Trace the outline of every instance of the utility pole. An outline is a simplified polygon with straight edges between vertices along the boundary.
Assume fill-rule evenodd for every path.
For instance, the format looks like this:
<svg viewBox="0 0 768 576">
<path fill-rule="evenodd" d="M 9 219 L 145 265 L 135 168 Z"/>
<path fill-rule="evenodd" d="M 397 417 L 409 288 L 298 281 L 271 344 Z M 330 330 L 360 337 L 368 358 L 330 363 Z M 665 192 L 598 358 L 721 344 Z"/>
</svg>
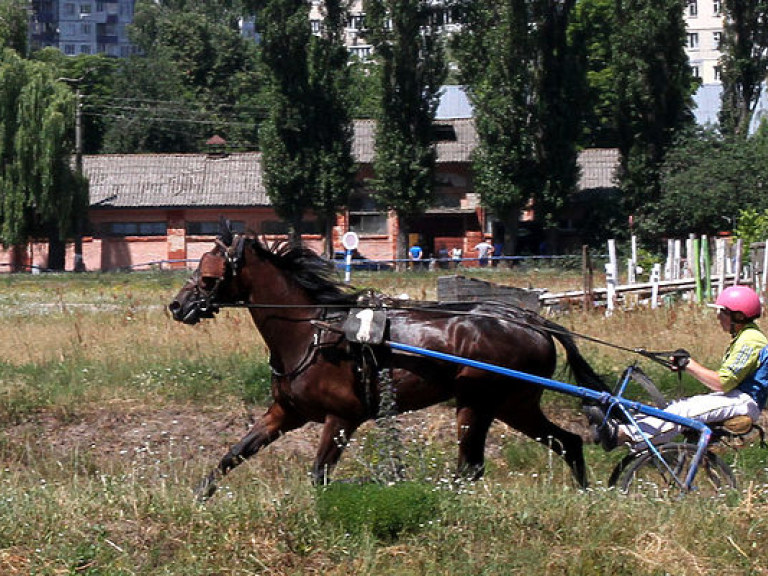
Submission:
<svg viewBox="0 0 768 576">
<path fill-rule="evenodd" d="M 65 82 L 74 86 L 76 93 L 75 124 L 75 170 L 80 183 L 83 179 L 83 151 L 82 128 L 82 95 L 80 89 L 80 82 L 84 79 L 82 78 L 58 78 L 59 81 Z M 81 272 L 85 271 L 85 267 L 83 257 L 82 242 L 83 220 L 82 215 L 78 214 L 75 225 L 74 256 L 74 272 Z"/>
<path fill-rule="evenodd" d="M 83 151 L 82 128 L 82 96 L 79 85 L 77 83 L 76 94 L 75 145 L 75 162 L 76 172 L 81 182 L 83 178 Z M 77 215 L 75 234 L 74 259 L 74 272 L 85 272 L 85 267 L 83 258 L 82 235 L 83 229 L 82 215 Z"/>
</svg>

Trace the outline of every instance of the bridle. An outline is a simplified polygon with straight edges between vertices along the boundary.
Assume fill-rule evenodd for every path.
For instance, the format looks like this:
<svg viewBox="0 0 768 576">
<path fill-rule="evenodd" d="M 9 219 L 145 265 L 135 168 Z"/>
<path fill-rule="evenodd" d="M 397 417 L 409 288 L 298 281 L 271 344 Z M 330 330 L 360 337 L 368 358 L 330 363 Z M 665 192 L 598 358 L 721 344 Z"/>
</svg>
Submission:
<svg viewBox="0 0 768 576">
<path fill-rule="evenodd" d="M 244 253 L 246 241 L 246 237 L 241 235 L 233 235 L 232 244 L 228 245 L 219 238 L 214 241 L 221 252 L 207 252 L 201 258 L 197 273 L 197 278 L 194 284 L 196 296 L 191 302 L 191 314 L 194 310 L 202 318 L 211 318 L 220 310 L 221 304 L 217 302 L 218 294 L 222 284 L 228 275 L 237 276 L 241 269 L 244 258 Z"/>
</svg>

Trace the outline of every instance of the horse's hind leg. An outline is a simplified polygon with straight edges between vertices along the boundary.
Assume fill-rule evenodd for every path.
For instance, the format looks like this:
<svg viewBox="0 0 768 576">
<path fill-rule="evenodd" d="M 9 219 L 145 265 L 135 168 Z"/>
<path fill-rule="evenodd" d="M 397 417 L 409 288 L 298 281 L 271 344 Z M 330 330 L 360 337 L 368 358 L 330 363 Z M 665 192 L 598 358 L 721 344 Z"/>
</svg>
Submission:
<svg viewBox="0 0 768 576">
<path fill-rule="evenodd" d="M 484 410 L 469 406 L 459 406 L 457 410 L 457 426 L 459 451 L 457 469 L 457 476 L 472 481 L 479 480 L 485 472 L 484 458 L 485 445 L 489 428 L 494 418 L 491 410 Z"/>
<path fill-rule="evenodd" d="M 284 410 L 280 404 L 274 403 L 256 422 L 247 434 L 225 454 L 215 469 L 203 479 L 196 489 L 195 494 L 199 500 L 206 500 L 214 494 L 217 488 L 217 482 L 230 471 L 247 459 L 272 442 L 284 433 L 297 428 L 305 424 L 306 420 Z"/>
<path fill-rule="evenodd" d="M 563 429 L 551 422 L 543 413 L 538 405 L 510 403 L 496 413 L 496 417 L 510 426 L 551 449 L 557 454 L 563 457 L 570 468 L 575 479 L 581 487 L 586 487 L 588 483 L 583 451 L 583 441 L 581 437 Z"/>
<path fill-rule="evenodd" d="M 328 476 L 338 462 L 351 437 L 359 426 L 359 423 L 350 421 L 329 415 L 325 421 L 312 471 L 312 481 L 314 485 L 325 485 L 328 480 Z"/>
</svg>

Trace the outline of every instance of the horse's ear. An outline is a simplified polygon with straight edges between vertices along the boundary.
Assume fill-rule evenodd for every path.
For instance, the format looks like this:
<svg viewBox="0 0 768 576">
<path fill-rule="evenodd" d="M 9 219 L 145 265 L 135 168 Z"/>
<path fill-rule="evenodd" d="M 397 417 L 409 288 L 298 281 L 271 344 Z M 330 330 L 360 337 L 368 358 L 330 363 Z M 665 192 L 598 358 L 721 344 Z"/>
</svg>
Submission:
<svg viewBox="0 0 768 576">
<path fill-rule="evenodd" d="M 220 240 L 227 246 L 231 246 L 233 239 L 233 235 L 230 221 L 222 215 L 220 218 Z"/>
</svg>

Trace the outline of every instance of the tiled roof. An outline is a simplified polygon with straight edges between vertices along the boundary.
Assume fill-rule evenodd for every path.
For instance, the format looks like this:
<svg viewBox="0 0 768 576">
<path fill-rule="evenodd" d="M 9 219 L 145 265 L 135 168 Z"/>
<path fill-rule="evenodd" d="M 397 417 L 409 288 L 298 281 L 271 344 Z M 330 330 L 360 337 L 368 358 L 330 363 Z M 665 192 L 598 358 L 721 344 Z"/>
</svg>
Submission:
<svg viewBox="0 0 768 576">
<path fill-rule="evenodd" d="M 90 203 L 92 208 L 165 207 L 215 207 L 266 206 L 270 205 L 263 183 L 259 152 L 251 153 L 235 153 L 224 156 L 201 154 L 153 154 L 84 156 L 83 169 L 90 181 Z M 618 163 L 618 151 L 609 149 L 594 149 L 582 152 L 578 158 L 583 172 L 579 189 L 615 186 L 613 174 Z M 438 163 L 465 163 L 471 161 L 471 152 L 478 142 L 472 119 L 438 120 L 439 125 L 452 126 L 456 139 L 438 141 Z M 372 163 L 374 156 L 375 123 L 371 120 L 355 121 L 354 159 L 362 164 Z"/>
<path fill-rule="evenodd" d="M 242 153 L 219 157 L 209 156 L 205 154 L 148 154 L 126 155 L 97 155 L 84 157 L 83 169 L 90 181 L 90 203 L 92 208 L 105 207 L 175 207 L 198 206 L 247 206 L 270 205 L 262 181 L 260 153 Z"/>
<path fill-rule="evenodd" d="M 472 119 L 447 119 L 445 120 L 436 120 L 435 124 L 439 126 L 452 126 L 456 137 L 456 140 L 442 140 L 437 143 L 438 163 L 469 162 L 472 149 L 477 145 L 477 136 Z M 357 162 L 367 164 L 372 163 L 374 159 L 375 143 L 375 120 L 359 120 L 355 122 L 354 131 L 353 156 Z"/>
</svg>

